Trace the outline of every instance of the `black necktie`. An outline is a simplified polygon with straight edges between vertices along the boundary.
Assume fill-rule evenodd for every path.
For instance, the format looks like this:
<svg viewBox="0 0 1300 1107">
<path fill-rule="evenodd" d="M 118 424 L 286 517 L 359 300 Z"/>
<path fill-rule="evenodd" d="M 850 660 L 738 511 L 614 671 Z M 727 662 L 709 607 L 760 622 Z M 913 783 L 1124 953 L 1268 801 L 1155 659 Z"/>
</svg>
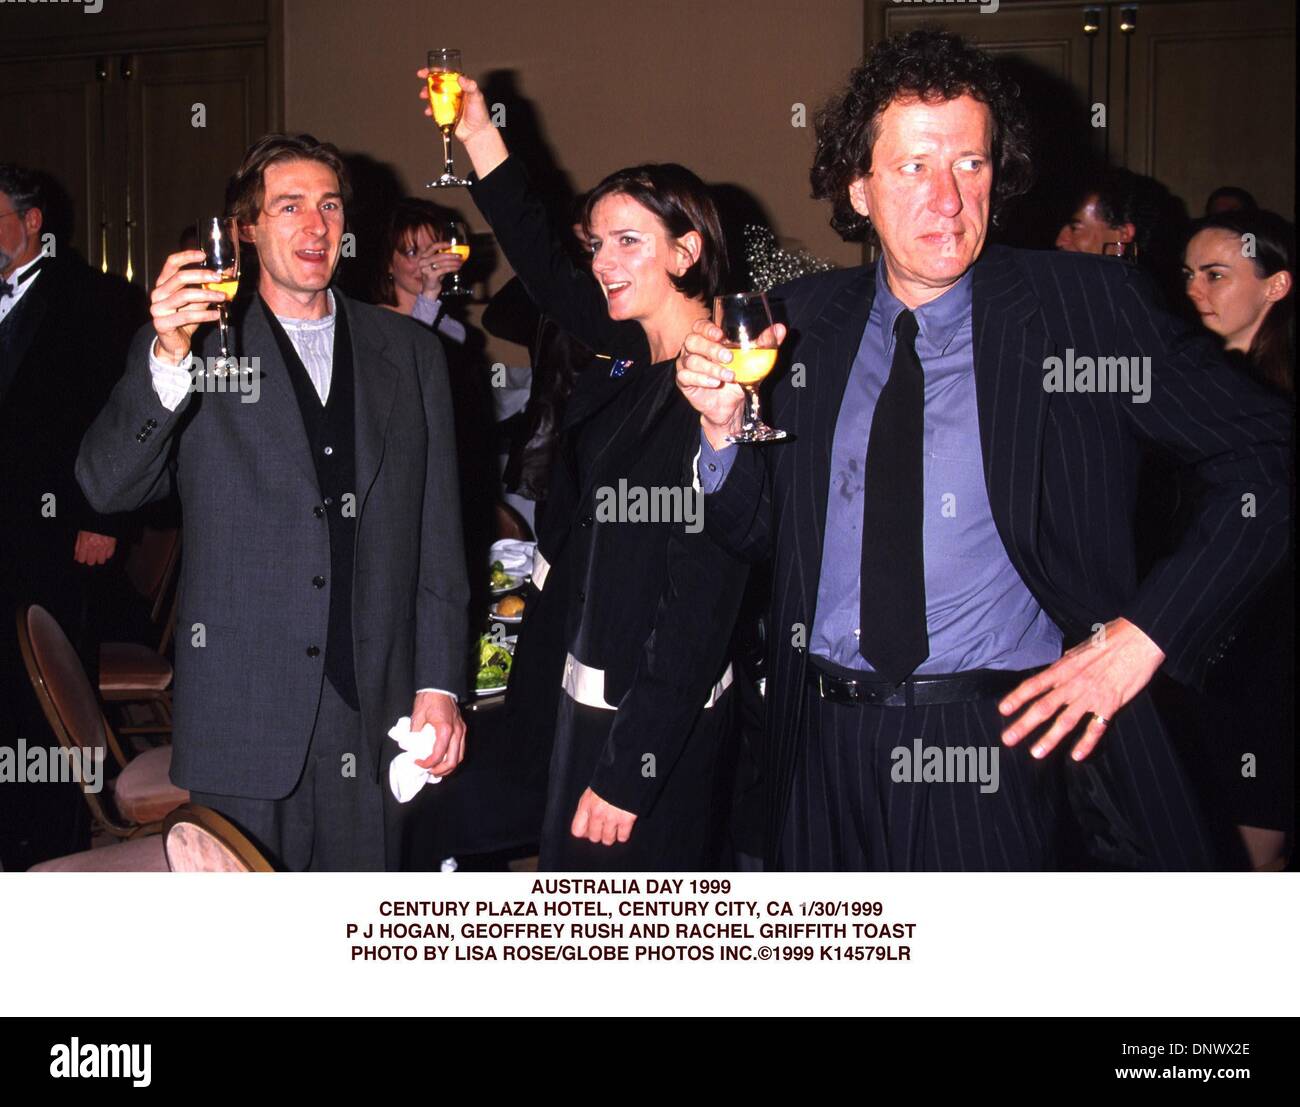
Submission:
<svg viewBox="0 0 1300 1107">
<path fill-rule="evenodd" d="M 923 486 L 924 374 L 914 346 L 918 328 L 914 314 L 904 309 L 895 323 L 896 345 L 889 377 L 876 403 L 866 452 L 859 650 L 876 671 L 896 684 L 902 682 L 929 656 L 923 554 Z"/>
</svg>

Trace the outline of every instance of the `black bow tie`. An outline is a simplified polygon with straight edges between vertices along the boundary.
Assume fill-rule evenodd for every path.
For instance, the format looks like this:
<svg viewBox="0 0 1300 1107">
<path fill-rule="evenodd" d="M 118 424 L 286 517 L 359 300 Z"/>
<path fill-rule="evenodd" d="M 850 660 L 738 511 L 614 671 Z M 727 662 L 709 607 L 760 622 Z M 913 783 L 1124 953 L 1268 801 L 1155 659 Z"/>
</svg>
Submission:
<svg viewBox="0 0 1300 1107">
<path fill-rule="evenodd" d="M 37 261 L 12 281 L 7 281 L 0 276 L 0 299 L 14 295 L 18 287 L 37 273 L 42 266 L 42 261 Z"/>
</svg>

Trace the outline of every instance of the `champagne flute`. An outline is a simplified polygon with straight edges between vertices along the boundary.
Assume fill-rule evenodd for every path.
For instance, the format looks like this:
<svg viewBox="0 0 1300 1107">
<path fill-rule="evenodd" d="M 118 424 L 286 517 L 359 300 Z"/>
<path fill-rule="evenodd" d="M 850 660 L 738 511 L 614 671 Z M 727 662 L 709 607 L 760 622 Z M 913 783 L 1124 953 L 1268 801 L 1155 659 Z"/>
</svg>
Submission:
<svg viewBox="0 0 1300 1107">
<path fill-rule="evenodd" d="M 227 299 L 218 304 L 221 360 L 215 371 L 217 376 L 227 376 L 234 360 L 231 354 L 228 315 L 228 305 L 237 292 L 239 280 L 239 253 L 237 220 L 232 217 L 213 217 L 200 220 L 196 225 L 198 248 L 205 252 L 204 267 L 217 274 L 217 280 L 204 283 L 205 290 L 222 292 Z"/>
<path fill-rule="evenodd" d="M 763 292 L 746 292 L 714 297 L 713 322 L 724 331 L 723 344 L 732 352 L 732 359 L 728 366 L 745 392 L 745 404 L 742 428 L 738 433 L 727 437 L 728 442 L 748 444 L 782 440 L 788 436 L 785 431 L 772 428 L 761 422 L 758 384 L 774 369 L 778 351 L 769 304 Z"/>
<path fill-rule="evenodd" d="M 448 247 L 437 252 L 445 254 L 455 254 L 467 261 L 471 252 L 468 234 L 464 224 L 457 220 L 449 220 L 443 225 L 441 237 Z M 471 295 L 470 290 L 460 283 L 459 271 L 452 271 L 443 282 L 441 297 L 465 297 Z"/>
<path fill-rule="evenodd" d="M 470 182 L 455 175 L 450 144 L 451 136 L 460 119 L 463 108 L 463 93 L 460 82 L 463 71 L 460 50 L 443 48 L 428 51 L 427 58 L 429 104 L 434 122 L 441 130 L 444 153 L 444 173 L 436 180 L 428 183 L 428 188 L 468 186 Z"/>
</svg>

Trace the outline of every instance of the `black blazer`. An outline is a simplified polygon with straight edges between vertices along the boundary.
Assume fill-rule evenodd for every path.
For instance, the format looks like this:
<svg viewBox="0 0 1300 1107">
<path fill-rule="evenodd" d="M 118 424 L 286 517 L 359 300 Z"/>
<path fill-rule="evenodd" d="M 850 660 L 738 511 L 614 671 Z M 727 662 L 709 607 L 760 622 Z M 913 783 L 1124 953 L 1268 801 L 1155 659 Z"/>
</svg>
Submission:
<svg viewBox="0 0 1300 1107">
<path fill-rule="evenodd" d="M 80 530 L 119 536 L 126 519 L 94 510 L 77 485 L 73 469 L 79 443 L 123 371 L 130 335 L 143 319 L 143 300 L 124 284 L 118 288 L 73 255 L 44 260 L 38 276 L 0 326 L 0 520 L 0 571 L 19 595 L 37 597 L 45 590 L 33 582 L 64 579 L 73 566 L 75 534 Z M 54 517 L 42 516 L 42 498 L 49 492 L 56 496 Z"/>
<path fill-rule="evenodd" d="M 537 542 L 552 571 L 522 626 L 509 698 L 511 712 L 543 732 L 553 727 L 565 653 L 575 648 L 582 662 L 605 671 L 605 700 L 617 706 L 609 742 L 590 783 L 598 795 L 616 806 L 640 814 L 651 808 L 669 774 L 646 778 L 640 771 L 642 757 L 651 752 L 660 766 L 672 766 L 688 738 L 695 719 L 726 665 L 728 645 L 746 579 L 746 565 L 714 543 L 703 529 L 688 534 L 683 524 L 600 521 L 597 490 L 619 486 L 692 489 L 699 420 L 676 388 L 673 362 L 650 364 L 648 346 L 639 324 L 610 321 L 604 298 L 591 276 L 573 265 L 554 236 L 522 167 L 513 156 L 470 190 L 510 262 L 540 309 L 594 349 L 635 361 L 622 376 L 611 376 L 612 359 L 581 373 L 566 408 L 561 445 Z"/>
<path fill-rule="evenodd" d="M 1284 405 L 1231 369 L 1211 339 L 1158 308 L 1145 277 L 1126 265 L 1084 255 L 988 247 L 975 265 L 973 292 L 974 369 L 985 478 L 996 526 L 1015 567 L 1039 603 L 1064 631 L 1067 646 L 1084 639 L 1095 625 L 1123 615 L 1142 629 L 1167 653 L 1164 669 L 1180 682 L 1199 683 L 1231 623 L 1287 551 L 1289 530 L 1288 461 L 1289 419 Z M 765 758 L 767 855 L 773 858 L 784 819 L 798 740 L 807 650 L 792 645 L 796 625 L 811 629 L 820 572 L 833 434 L 844 388 L 874 300 L 874 266 L 806 277 L 779 290 L 791 327 L 781 366 L 803 363 L 803 379 L 779 368 L 769 421 L 795 434 L 792 443 L 740 452 L 724 486 L 708 498 L 705 524 L 718 541 L 749 560 L 771 556 L 774 576 L 768 677 L 769 745 Z M 1139 581 L 1135 566 L 1133 513 L 1142 444 L 1154 444 L 1194 470 L 1206 487 L 1183 545 Z M 1044 389 L 1044 359 L 1071 348 L 1079 355 L 1150 355 L 1151 400 L 1138 404 L 1123 394 L 1050 393 Z M 1106 739 L 1085 765 L 1166 741 L 1145 694 L 1118 715 Z M 1254 517 L 1244 517 L 1243 497 L 1253 497 Z"/>
</svg>

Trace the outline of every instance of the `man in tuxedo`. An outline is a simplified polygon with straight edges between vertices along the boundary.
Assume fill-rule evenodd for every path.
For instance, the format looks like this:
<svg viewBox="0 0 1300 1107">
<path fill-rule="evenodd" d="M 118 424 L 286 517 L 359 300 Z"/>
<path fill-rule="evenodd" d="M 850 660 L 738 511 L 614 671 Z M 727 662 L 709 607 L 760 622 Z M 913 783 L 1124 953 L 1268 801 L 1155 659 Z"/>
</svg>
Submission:
<svg viewBox="0 0 1300 1107">
<path fill-rule="evenodd" d="M 251 147 L 230 186 L 231 209 L 259 261 L 257 290 L 233 312 L 237 368 L 223 365 L 214 324 L 222 294 L 202 287 L 216 279 L 199 249 L 170 255 L 152 291 L 152 324 L 136 335 L 124 377 L 83 442 L 76 472 L 89 499 L 103 510 L 133 508 L 177 487 L 184 526 L 177 632 L 173 781 L 241 826 L 282 866 L 294 870 L 376 870 L 399 865 L 400 825 L 384 773 L 396 746 L 385 735 L 401 714 L 410 714 L 412 728 L 434 727 L 433 752 L 421 763 L 440 775 L 453 771 L 462 758 L 464 727 L 456 702 L 466 683 L 468 594 L 458 505 L 457 472 L 445 359 L 437 339 L 407 318 L 350 299 L 330 287 L 341 249 L 348 182 L 338 150 L 307 135 L 268 135 Z"/>
<path fill-rule="evenodd" d="M 95 272 L 53 235 L 49 190 L 42 174 L 13 164 L 0 164 L 0 739 L 9 745 L 19 736 L 39 745 L 52 742 L 19 656 L 14 622 L 15 608 L 36 602 L 50 610 L 73 642 L 94 679 L 105 599 L 124 591 L 117 552 L 124 520 L 92 509 L 75 481 L 74 465 L 78 444 L 120 375 L 131 333 L 144 315 L 122 286 Z M 0 801 L 1 836 L 6 867 L 20 867 L 85 846 L 84 804 L 73 787 L 8 784 Z"/>
<path fill-rule="evenodd" d="M 808 277 L 784 288 L 783 364 L 767 417 L 793 440 L 761 446 L 726 444 L 741 422 L 741 400 L 718 329 L 701 321 L 678 357 L 678 384 L 702 416 L 700 471 L 708 530 L 742 557 L 773 559 L 765 852 L 768 865 L 796 869 L 1045 869 L 1064 865 L 1065 796 L 1097 819 L 1082 829 L 1090 855 L 1112 868 L 1199 869 L 1215 865 L 1197 803 L 1146 687 L 1159 668 L 1181 681 L 1199 682 L 1233 619 L 1282 557 L 1288 543 L 1287 413 L 1228 366 L 1214 346 L 1158 307 L 1141 272 L 1113 259 L 988 246 L 990 216 L 1027 186 L 1030 165 L 1016 92 L 985 55 L 947 32 L 920 31 L 880 43 L 819 117 L 813 192 L 833 202 L 833 225 L 847 236 L 871 227 L 883 248 L 879 264 Z M 1157 445 L 1197 472 L 1204 489 L 1186 540 L 1139 581 L 1134 565 L 1133 508 L 1142 445 Z"/>
<path fill-rule="evenodd" d="M 0 501 L 4 519 L 3 560 L 6 584 L 22 599 L 49 605 L 75 639 L 76 629 L 69 620 L 82 614 L 86 577 L 76 566 L 101 567 L 115 555 L 122 520 L 94 511 L 76 484 L 73 468 L 79 442 L 119 376 L 130 331 L 140 321 L 122 310 L 126 299 L 112 296 L 108 283 L 47 231 L 45 187 L 40 175 L 11 164 L 0 165 L 0 470 L 4 475 Z"/>
</svg>

